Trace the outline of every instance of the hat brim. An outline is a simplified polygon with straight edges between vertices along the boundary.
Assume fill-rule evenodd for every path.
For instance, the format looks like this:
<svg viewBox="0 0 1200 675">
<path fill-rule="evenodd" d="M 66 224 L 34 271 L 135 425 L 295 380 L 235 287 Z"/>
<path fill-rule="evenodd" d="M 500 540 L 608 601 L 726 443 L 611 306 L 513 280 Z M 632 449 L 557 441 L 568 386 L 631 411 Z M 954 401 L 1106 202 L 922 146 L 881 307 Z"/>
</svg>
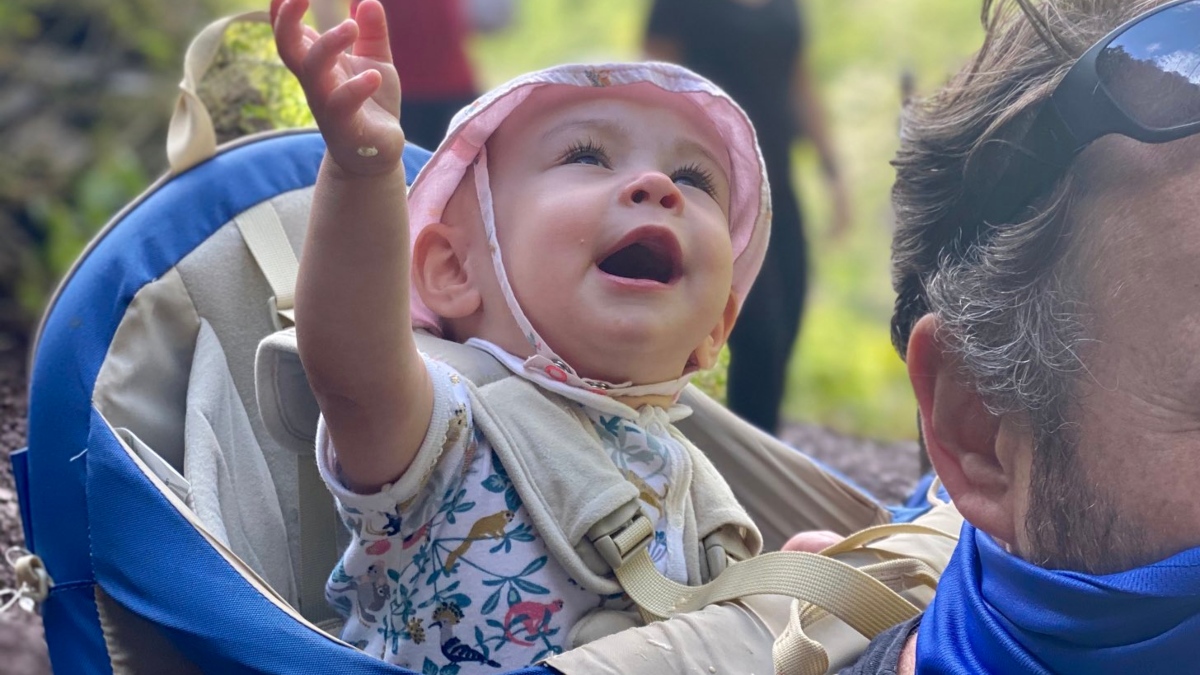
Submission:
<svg viewBox="0 0 1200 675">
<path fill-rule="evenodd" d="M 448 134 L 414 182 L 409 192 L 410 236 L 413 242 L 426 226 L 442 221 L 443 211 L 479 153 L 501 124 L 539 88 L 553 86 L 612 90 L 612 94 L 650 100 L 664 93 L 681 97 L 690 104 L 695 116 L 713 128 L 728 148 L 730 177 L 730 233 L 734 256 L 732 292 L 740 307 L 761 267 L 770 235 L 770 198 L 764 163 L 752 124 L 742 109 L 718 87 L 690 70 L 673 64 L 649 62 L 632 64 L 582 65 L 561 66 L 523 75 L 491 91 L 458 113 L 452 120 Z M 441 321 L 423 302 L 413 285 L 411 308 L 414 327 L 441 333 Z"/>
</svg>

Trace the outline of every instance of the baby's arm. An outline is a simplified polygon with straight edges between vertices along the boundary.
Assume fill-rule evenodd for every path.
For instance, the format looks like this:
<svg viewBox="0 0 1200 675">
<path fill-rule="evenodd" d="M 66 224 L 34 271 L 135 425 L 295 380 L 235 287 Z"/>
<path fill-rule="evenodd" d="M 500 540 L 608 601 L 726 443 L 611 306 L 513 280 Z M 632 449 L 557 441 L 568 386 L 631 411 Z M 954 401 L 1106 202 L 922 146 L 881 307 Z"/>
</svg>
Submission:
<svg viewBox="0 0 1200 675">
<path fill-rule="evenodd" d="M 429 425 L 433 395 L 428 373 L 417 351 L 411 331 L 409 299 L 410 246 L 403 162 L 404 136 L 399 124 L 400 83 L 391 59 L 383 10 L 376 0 L 362 2 L 356 16 L 321 35 L 301 22 L 309 0 L 273 0 L 271 9 L 277 47 L 283 61 L 300 80 L 327 147 L 317 181 L 296 291 L 297 339 L 302 361 L 325 420 L 347 488 L 367 493 L 399 478 L 413 461 Z"/>
</svg>

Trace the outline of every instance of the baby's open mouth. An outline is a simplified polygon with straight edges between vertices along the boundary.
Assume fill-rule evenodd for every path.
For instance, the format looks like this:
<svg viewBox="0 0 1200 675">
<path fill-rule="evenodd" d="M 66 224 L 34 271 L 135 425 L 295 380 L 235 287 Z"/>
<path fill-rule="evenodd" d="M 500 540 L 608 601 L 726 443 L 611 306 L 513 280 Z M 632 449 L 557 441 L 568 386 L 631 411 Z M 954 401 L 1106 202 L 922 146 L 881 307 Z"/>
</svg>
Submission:
<svg viewBox="0 0 1200 675">
<path fill-rule="evenodd" d="M 607 254 L 598 263 L 599 269 L 611 276 L 635 280 L 648 280 L 669 285 L 681 276 L 681 253 L 678 243 L 672 234 L 664 228 L 652 228 L 639 228 L 625 237 Z"/>
</svg>

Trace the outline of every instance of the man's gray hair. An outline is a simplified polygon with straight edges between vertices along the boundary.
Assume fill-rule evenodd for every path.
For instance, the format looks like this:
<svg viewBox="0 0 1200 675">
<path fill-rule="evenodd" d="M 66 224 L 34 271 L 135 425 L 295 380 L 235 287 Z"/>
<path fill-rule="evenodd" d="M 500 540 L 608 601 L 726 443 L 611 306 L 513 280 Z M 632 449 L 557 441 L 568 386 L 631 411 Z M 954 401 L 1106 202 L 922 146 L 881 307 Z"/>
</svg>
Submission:
<svg viewBox="0 0 1200 675">
<path fill-rule="evenodd" d="M 984 225 L 979 213 L 982 190 L 1006 162 L 1015 134 L 1020 134 L 1081 54 L 1115 27 L 1165 0 L 1060 0 L 1036 4 L 1031 0 L 984 0 L 982 16 L 988 35 L 976 59 L 936 95 L 911 105 L 905 115 L 902 145 L 893 163 L 898 173 L 892 194 L 898 220 L 893 246 L 893 279 L 897 297 L 892 324 L 893 342 L 903 358 L 914 323 L 929 312 L 941 319 L 943 343 L 960 357 L 965 371 L 994 413 L 1029 412 L 1036 428 L 1040 417 L 1053 430 L 1061 426 L 1061 407 L 1072 389 L 1073 375 L 1082 368 L 1077 353 L 1085 337 L 1082 289 L 1074 269 L 1072 206 L 1081 187 L 1073 187 L 1071 171 L 1010 223 Z M 984 233 L 979 238 L 963 237 L 963 231 Z"/>
<path fill-rule="evenodd" d="M 1077 376 L 1084 368 L 1080 354 L 1088 335 L 1087 296 L 1080 241 L 1086 225 L 1073 213 L 1079 198 L 1088 189 L 1078 162 L 1036 200 L 1007 223 L 984 223 L 979 211 L 988 184 L 1011 157 L 1012 145 L 1083 52 L 1119 25 L 1166 0 L 1051 0 L 984 0 L 982 15 L 988 35 L 976 59 L 935 96 L 910 106 L 904 122 L 893 197 L 898 223 L 893 245 L 893 281 L 897 297 L 892 323 L 893 342 L 903 358 L 915 322 L 930 312 L 940 319 L 939 342 L 961 362 L 962 374 L 994 415 L 1017 413 L 1028 422 L 1034 447 L 1030 502 L 1024 530 L 1029 540 L 1028 555 L 1035 564 L 1099 573 L 1124 569 L 1138 547 L 1139 531 L 1128 526 L 1113 501 L 1082 477 L 1073 411 Z"/>
</svg>

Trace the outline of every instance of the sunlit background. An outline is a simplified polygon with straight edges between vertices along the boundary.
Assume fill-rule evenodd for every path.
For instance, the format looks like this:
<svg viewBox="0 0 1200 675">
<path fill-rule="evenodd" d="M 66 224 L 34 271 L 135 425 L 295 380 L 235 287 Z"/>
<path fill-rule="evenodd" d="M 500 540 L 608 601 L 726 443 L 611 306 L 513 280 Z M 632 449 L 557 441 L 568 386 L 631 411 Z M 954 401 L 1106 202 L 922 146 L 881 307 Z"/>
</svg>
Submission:
<svg viewBox="0 0 1200 675">
<path fill-rule="evenodd" d="M 0 220 L 0 334 L 7 345 L 20 344 L 54 284 L 93 233 L 165 167 L 162 146 L 183 47 L 200 26 L 224 12 L 261 8 L 244 0 L 6 0 L 0 4 Z M 858 435 L 890 439 L 912 438 L 914 406 L 902 365 L 890 345 L 887 328 L 892 298 L 888 273 L 890 160 L 897 143 L 902 73 L 911 72 L 919 93 L 939 85 L 980 42 L 979 3 L 960 0 L 810 0 L 803 2 L 812 61 L 854 203 L 854 226 L 849 238 L 835 244 L 828 239 L 828 207 L 812 152 L 798 145 L 796 162 L 813 264 L 808 309 L 790 374 L 784 416 Z M 637 59 L 649 0 L 518 0 L 514 22 L 501 32 L 472 38 L 471 53 L 480 83 L 487 87 L 523 72 L 562 62 Z M 267 32 L 243 31 L 233 35 L 234 59 L 210 86 L 242 130 L 304 122 L 304 109 L 285 73 L 253 63 L 271 56 Z M 264 96 L 242 90 L 247 83 L 268 89 Z"/>
</svg>

